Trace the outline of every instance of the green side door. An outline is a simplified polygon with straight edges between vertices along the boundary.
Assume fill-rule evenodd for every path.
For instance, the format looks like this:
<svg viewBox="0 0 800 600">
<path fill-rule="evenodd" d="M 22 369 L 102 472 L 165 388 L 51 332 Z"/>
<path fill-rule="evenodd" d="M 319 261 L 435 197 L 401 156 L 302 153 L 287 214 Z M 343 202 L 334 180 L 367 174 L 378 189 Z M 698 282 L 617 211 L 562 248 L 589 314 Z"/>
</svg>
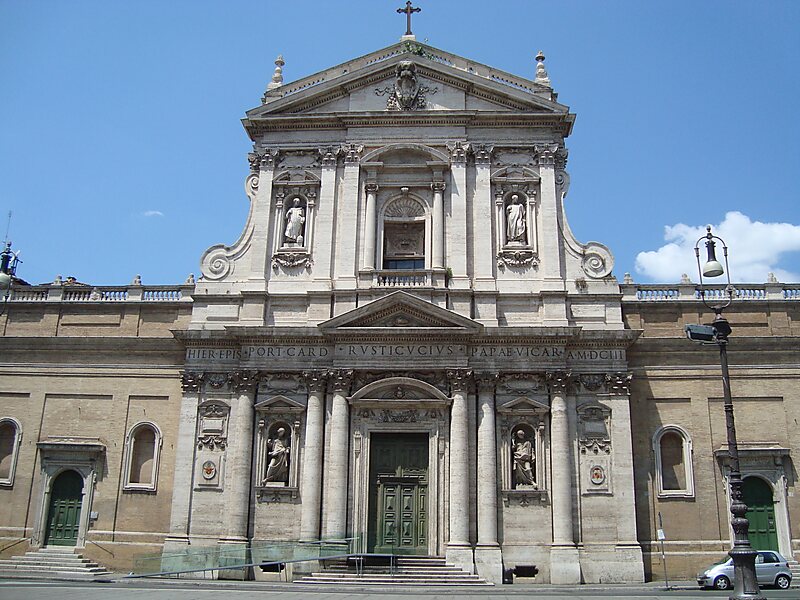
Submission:
<svg viewBox="0 0 800 600">
<path fill-rule="evenodd" d="M 75 471 L 69 469 L 57 476 L 52 486 L 48 515 L 47 529 L 44 544 L 49 545 L 75 546 L 77 542 L 81 509 L 83 485 L 83 477 Z"/>
</svg>

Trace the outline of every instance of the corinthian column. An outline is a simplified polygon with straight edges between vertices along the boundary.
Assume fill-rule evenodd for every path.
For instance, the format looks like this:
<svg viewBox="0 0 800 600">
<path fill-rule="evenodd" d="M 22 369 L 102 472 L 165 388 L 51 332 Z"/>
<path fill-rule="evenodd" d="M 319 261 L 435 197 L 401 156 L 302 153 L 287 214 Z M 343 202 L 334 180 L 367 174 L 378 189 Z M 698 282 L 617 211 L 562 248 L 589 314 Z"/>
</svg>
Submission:
<svg viewBox="0 0 800 600">
<path fill-rule="evenodd" d="M 366 206 L 364 244 L 363 268 L 366 270 L 374 270 L 375 266 L 376 230 L 376 222 L 377 218 L 376 209 L 376 196 L 378 189 L 378 185 L 374 183 L 369 183 L 365 185 L 366 199 Z"/>
<path fill-rule="evenodd" d="M 445 188 L 445 183 L 441 182 L 435 182 L 430 185 L 433 191 L 432 248 L 432 268 L 436 269 L 440 269 L 444 268 L 444 239 L 445 235 L 444 228 L 444 218 L 443 195 Z"/>
<path fill-rule="evenodd" d="M 325 536 L 330 539 L 340 539 L 346 536 L 347 499 L 348 485 L 349 415 L 347 398 L 353 374 L 352 370 L 338 369 L 329 372 L 329 385 L 333 395 L 330 422 L 330 443 L 326 473 L 326 515 Z"/>
<path fill-rule="evenodd" d="M 478 400 L 477 475 L 478 542 L 475 551 L 475 562 L 478 573 L 488 581 L 497 584 L 502 583 L 502 555 L 497 539 L 497 454 L 495 408 L 495 387 L 497 379 L 497 374 L 482 374 L 477 376 Z"/>
<path fill-rule="evenodd" d="M 231 419 L 230 427 L 234 433 L 229 438 L 226 480 L 228 485 L 225 492 L 228 496 L 225 503 L 226 509 L 224 515 L 226 542 L 246 542 L 252 479 L 251 472 L 253 444 L 254 406 L 255 392 L 259 374 L 255 371 L 238 371 L 231 374 L 229 380 L 235 398 L 232 402 Z"/>
<path fill-rule="evenodd" d="M 301 492 L 302 503 L 301 508 L 300 540 L 307 541 L 319 540 L 320 534 L 321 484 L 322 478 L 324 399 L 327 375 L 324 371 L 303 372 L 304 378 L 308 388 L 308 401 L 307 405 L 305 434 L 304 439 Z"/>
<path fill-rule="evenodd" d="M 567 410 L 567 387 L 569 375 L 565 373 L 548 373 L 551 398 L 551 448 L 552 516 L 553 544 L 551 550 L 551 583 L 564 584 L 578 584 L 581 580 L 579 557 L 574 542 L 573 526 L 572 522 L 573 512 L 572 482 L 573 472 L 572 447 Z"/>
<path fill-rule="evenodd" d="M 452 398 L 449 453 L 449 539 L 446 552 L 447 560 L 469 572 L 473 572 L 473 559 L 472 550 L 469 540 L 469 458 L 467 397 L 472 381 L 472 370 L 457 369 L 446 373 L 450 382 Z"/>
</svg>

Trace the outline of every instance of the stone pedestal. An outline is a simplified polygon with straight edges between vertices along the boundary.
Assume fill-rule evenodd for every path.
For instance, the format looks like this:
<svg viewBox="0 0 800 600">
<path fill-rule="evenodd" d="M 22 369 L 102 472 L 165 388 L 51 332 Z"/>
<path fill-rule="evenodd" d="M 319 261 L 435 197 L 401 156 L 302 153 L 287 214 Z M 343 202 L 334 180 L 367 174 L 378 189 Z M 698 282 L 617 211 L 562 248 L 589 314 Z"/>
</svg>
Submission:
<svg viewBox="0 0 800 600">
<path fill-rule="evenodd" d="M 490 583 L 498 585 L 502 584 L 503 567 L 502 554 L 501 550 L 498 544 L 490 545 L 481 545 L 480 543 L 475 547 L 474 557 L 474 561 L 477 573 L 481 577 Z"/>
<path fill-rule="evenodd" d="M 577 548 L 573 545 L 554 545 L 551 547 L 550 558 L 550 575 L 552 584 L 576 585 L 581 583 L 581 571 L 579 554 Z"/>
</svg>

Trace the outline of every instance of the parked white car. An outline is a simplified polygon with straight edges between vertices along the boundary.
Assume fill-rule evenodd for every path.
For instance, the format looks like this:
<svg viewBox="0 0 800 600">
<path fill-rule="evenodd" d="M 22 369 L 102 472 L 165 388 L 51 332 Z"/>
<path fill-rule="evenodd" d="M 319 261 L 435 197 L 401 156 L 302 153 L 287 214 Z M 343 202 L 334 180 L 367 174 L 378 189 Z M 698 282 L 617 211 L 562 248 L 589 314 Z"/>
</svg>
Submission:
<svg viewBox="0 0 800 600">
<path fill-rule="evenodd" d="M 775 551 L 758 551 L 755 563 L 757 581 L 760 586 L 774 586 L 781 589 L 790 588 L 792 576 L 787 559 Z M 698 574 L 697 579 L 698 584 L 703 587 L 713 587 L 720 590 L 726 590 L 731 588 L 734 577 L 734 569 L 733 562 L 730 557 L 726 557 Z"/>
</svg>

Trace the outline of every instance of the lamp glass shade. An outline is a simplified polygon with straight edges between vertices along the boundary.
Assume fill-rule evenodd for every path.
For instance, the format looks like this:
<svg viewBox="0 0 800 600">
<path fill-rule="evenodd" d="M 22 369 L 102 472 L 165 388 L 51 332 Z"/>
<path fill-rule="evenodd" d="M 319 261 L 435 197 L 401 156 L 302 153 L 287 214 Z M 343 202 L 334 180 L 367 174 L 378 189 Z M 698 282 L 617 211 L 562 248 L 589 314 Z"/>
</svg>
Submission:
<svg viewBox="0 0 800 600">
<path fill-rule="evenodd" d="M 720 262 L 716 260 L 710 260 L 705 263 L 702 271 L 704 276 L 711 278 L 719 276 L 723 274 L 724 270 Z"/>
<path fill-rule="evenodd" d="M 0 289 L 4 290 L 9 288 L 12 280 L 12 278 L 10 274 L 4 272 L 0 272 Z"/>
</svg>

